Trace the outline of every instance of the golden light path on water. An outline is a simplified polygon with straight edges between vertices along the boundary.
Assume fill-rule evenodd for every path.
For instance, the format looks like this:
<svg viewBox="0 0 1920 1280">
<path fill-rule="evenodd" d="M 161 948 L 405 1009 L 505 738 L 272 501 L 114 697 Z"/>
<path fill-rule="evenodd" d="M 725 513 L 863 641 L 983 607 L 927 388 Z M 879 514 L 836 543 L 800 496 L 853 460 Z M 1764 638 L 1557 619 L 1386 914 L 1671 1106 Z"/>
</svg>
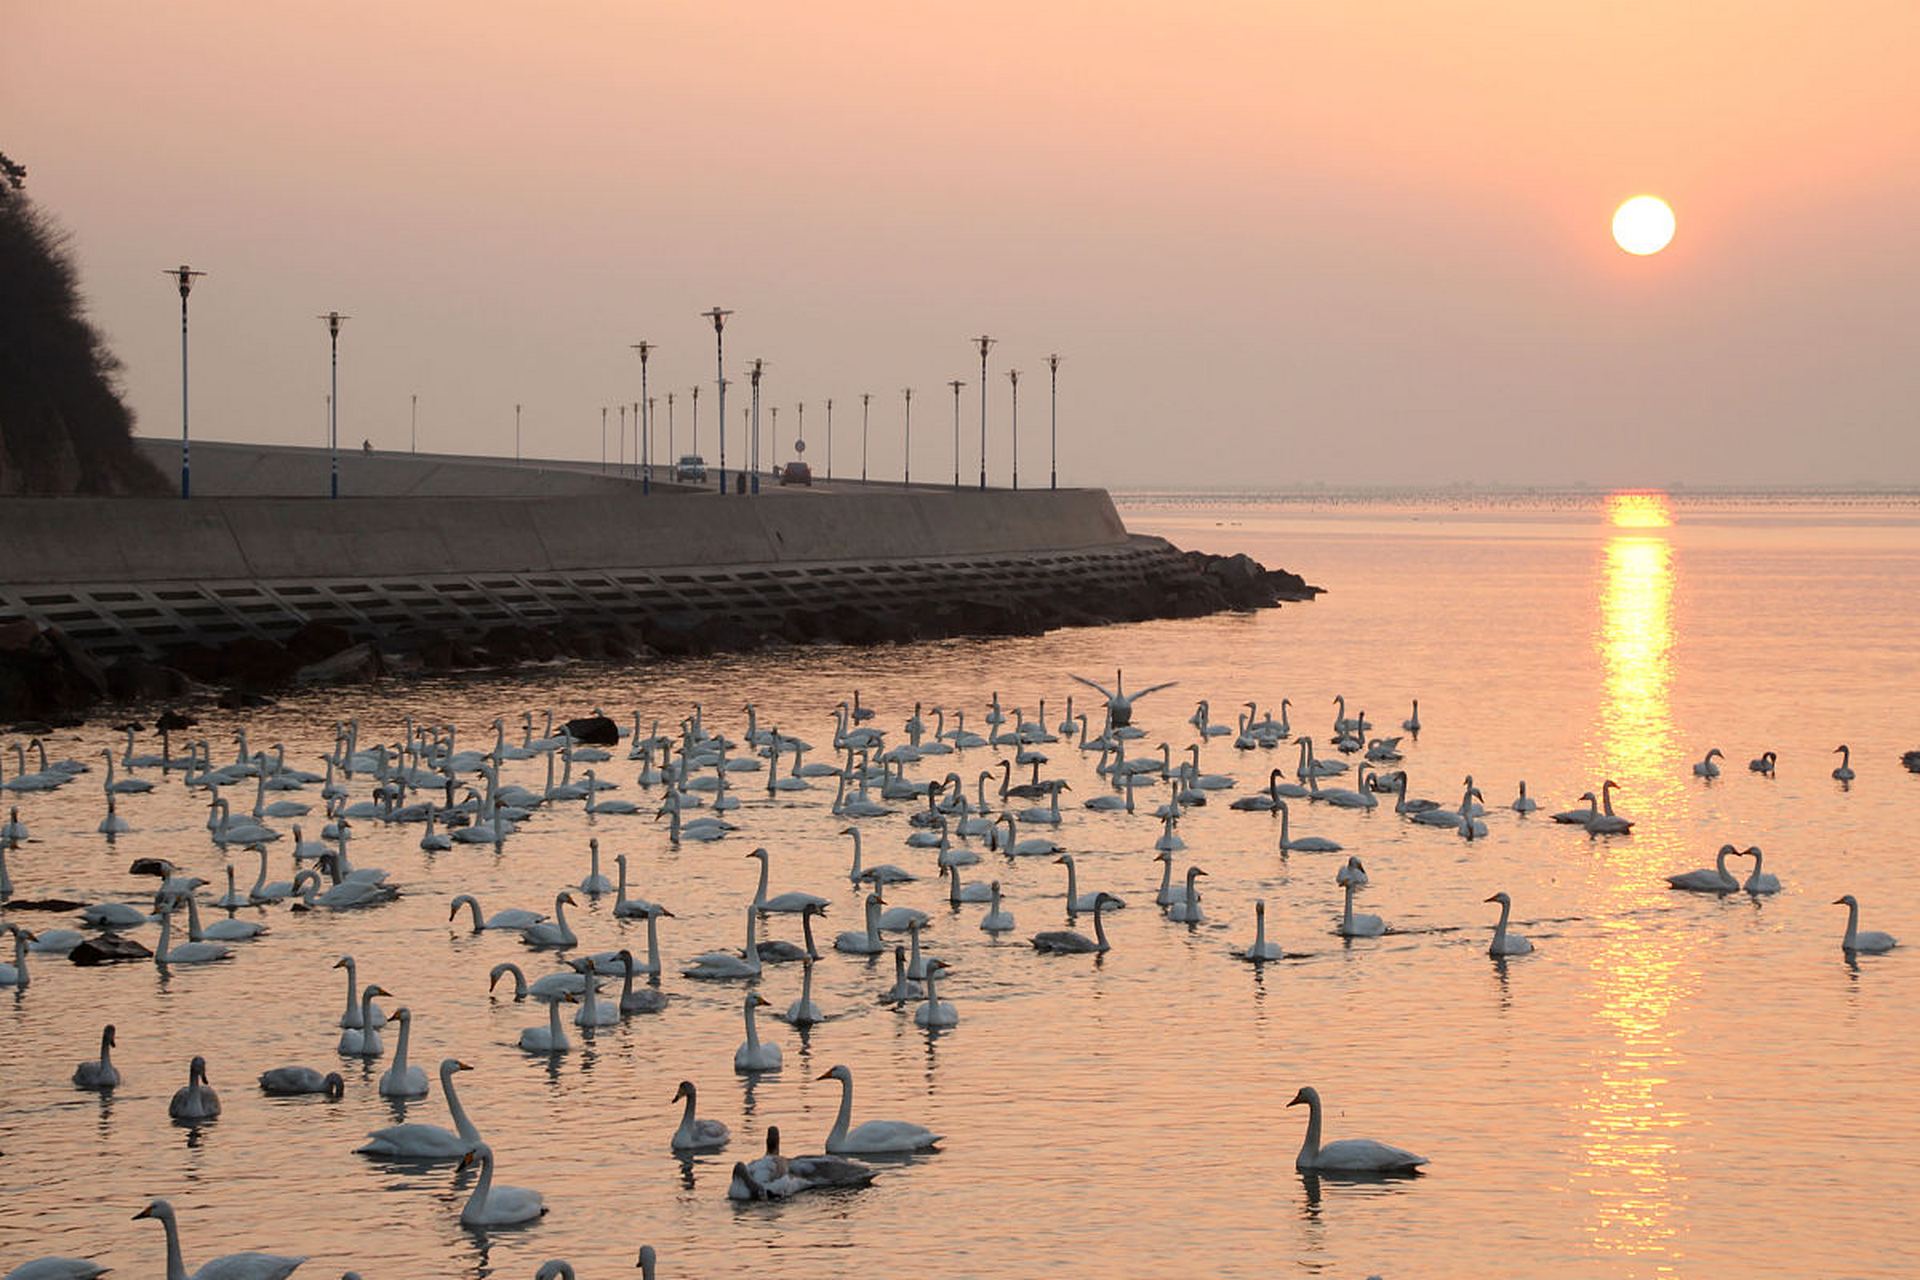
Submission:
<svg viewBox="0 0 1920 1280">
<path fill-rule="evenodd" d="M 1607 513 L 1616 532 L 1602 546 L 1595 645 L 1603 677 L 1594 772 L 1621 783 L 1621 812 L 1642 817 L 1631 841 L 1610 841 L 1595 868 L 1583 914 L 1607 921 L 1589 967 L 1596 1020 L 1616 1036 L 1613 1053 L 1597 1055 L 1579 1099 L 1585 1162 L 1576 1175 L 1587 1191 L 1586 1228 L 1596 1250 L 1652 1255 L 1668 1250 L 1683 1187 L 1672 1169 L 1675 1133 L 1688 1118 L 1667 1089 L 1674 1052 L 1668 1017 L 1686 982 L 1681 952 L 1688 946 L 1686 934 L 1653 924 L 1645 915 L 1651 893 L 1677 852 L 1646 818 L 1686 803 L 1667 763 L 1675 753 L 1671 699 L 1676 567 L 1673 548 L 1664 531 L 1673 522 L 1665 494 L 1623 493 L 1609 496 Z"/>
</svg>

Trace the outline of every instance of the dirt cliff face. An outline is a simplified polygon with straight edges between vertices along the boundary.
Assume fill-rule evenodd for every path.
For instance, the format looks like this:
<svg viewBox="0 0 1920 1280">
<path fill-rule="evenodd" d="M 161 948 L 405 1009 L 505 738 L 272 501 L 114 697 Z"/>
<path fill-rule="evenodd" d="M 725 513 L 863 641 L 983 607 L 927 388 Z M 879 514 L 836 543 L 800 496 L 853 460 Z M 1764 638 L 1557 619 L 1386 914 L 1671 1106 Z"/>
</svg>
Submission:
<svg viewBox="0 0 1920 1280">
<path fill-rule="evenodd" d="M 132 415 L 118 396 L 118 363 L 86 318 L 64 236 L 23 191 L 25 171 L 0 154 L 0 494 L 153 494 L 167 492 L 168 482 L 132 447 Z"/>
</svg>

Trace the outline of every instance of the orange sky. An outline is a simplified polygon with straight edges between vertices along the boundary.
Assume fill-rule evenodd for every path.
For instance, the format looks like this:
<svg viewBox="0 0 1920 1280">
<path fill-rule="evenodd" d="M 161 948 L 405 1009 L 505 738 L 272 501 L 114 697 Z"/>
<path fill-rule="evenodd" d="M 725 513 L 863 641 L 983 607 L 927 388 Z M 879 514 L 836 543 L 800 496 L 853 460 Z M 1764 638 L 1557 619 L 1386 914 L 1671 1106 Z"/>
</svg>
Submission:
<svg viewBox="0 0 1920 1280">
<path fill-rule="evenodd" d="M 660 342 L 655 391 L 704 381 L 705 451 L 713 456 L 711 304 L 730 306 L 729 374 L 762 355 L 785 436 L 802 399 L 817 461 L 824 397 L 836 397 L 836 470 L 854 455 L 859 392 L 876 391 L 873 468 L 897 475 L 899 387 L 916 386 L 915 470 L 951 472 L 950 377 L 978 378 L 967 336 L 995 333 L 992 470 L 1005 478 L 1008 366 L 1022 367 L 1022 480 L 1045 475 L 1044 353 L 1062 352 L 1063 478 L 1109 484 L 1591 480 L 1597 483 L 1919 482 L 1920 5 L 1861 0 L 1841 8 L 1766 0 L 1578 4 L 1543 0 L 915 5 L 650 3 L 289 5 L 0 0 L 0 148 L 30 167 L 30 190 L 73 231 L 84 280 L 147 434 L 178 432 L 175 298 L 158 269 L 183 259 L 212 272 L 194 298 L 196 435 L 315 442 L 322 436 L 327 308 L 352 313 L 342 344 L 342 437 L 404 448 L 409 394 L 418 392 L 426 447 L 510 453 L 516 400 L 541 449 L 597 457 L 601 406 L 638 396 L 632 340 Z M 1673 202 L 1681 230 L 1666 254 L 1629 259 L 1607 237 L 1613 205 L 1642 190 Z"/>
</svg>

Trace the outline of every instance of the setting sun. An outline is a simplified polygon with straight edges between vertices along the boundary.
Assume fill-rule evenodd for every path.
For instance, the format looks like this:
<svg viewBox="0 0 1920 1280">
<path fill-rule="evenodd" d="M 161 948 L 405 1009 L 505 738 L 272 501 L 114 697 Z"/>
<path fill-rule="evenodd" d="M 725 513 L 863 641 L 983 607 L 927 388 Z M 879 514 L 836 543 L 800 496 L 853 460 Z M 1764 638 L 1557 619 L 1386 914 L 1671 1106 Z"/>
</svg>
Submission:
<svg viewBox="0 0 1920 1280">
<path fill-rule="evenodd" d="M 1612 222 L 1613 237 L 1620 248 L 1631 254 L 1642 256 L 1658 253 L 1670 243 L 1674 235 L 1676 223 L 1673 211 L 1663 200 L 1651 195 L 1640 195 L 1625 201 L 1615 212 Z"/>
</svg>

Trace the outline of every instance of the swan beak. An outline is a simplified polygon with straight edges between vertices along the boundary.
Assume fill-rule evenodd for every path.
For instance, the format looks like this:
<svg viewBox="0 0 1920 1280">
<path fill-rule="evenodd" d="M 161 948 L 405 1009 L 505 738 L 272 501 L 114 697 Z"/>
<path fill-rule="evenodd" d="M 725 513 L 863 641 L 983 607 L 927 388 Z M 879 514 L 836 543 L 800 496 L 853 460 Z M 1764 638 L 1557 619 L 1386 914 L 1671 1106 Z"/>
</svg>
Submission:
<svg viewBox="0 0 1920 1280">
<path fill-rule="evenodd" d="M 833 1078 L 833 1072 L 830 1070 L 816 1077 L 816 1080 L 823 1081 L 830 1078 Z"/>
<path fill-rule="evenodd" d="M 1830 905 L 1845 905 L 1845 898 L 1837 899 Z"/>
<path fill-rule="evenodd" d="M 1487 903 L 1492 903 L 1498 901 L 1498 896 L 1497 894 L 1482 900 Z"/>
<path fill-rule="evenodd" d="M 659 916 L 670 918 L 677 918 L 673 912 L 667 909 L 661 908 L 655 913 Z"/>
<path fill-rule="evenodd" d="M 139 1220 L 152 1217 L 151 1206 L 148 1206 L 133 1215 L 131 1220 Z"/>
<path fill-rule="evenodd" d="M 1292 1100 L 1286 1104 L 1289 1107 L 1302 1104 L 1305 1101 L 1304 1092 L 1296 1094 Z"/>
<path fill-rule="evenodd" d="M 456 1061 L 454 1069 L 460 1071 L 471 1070 L 475 1069 L 471 1065 L 461 1061 Z"/>
</svg>

